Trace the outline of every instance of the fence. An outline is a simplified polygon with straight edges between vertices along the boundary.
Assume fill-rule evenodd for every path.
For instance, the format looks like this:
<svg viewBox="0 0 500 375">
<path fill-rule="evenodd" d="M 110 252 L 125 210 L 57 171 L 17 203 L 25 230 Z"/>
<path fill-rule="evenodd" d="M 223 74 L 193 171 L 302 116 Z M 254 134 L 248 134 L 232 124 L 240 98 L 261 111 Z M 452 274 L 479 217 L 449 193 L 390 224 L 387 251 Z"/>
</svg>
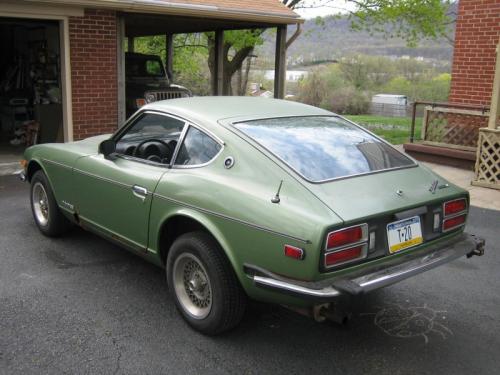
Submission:
<svg viewBox="0 0 500 375">
<path fill-rule="evenodd" d="M 370 109 L 370 114 L 375 115 L 389 117 L 410 117 L 412 114 L 412 105 L 405 105 L 382 103 L 375 103 L 371 102 Z M 423 108 L 417 108 L 417 116 L 420 117 L 423 115 Z"/>
<path fill-rule="evenodd" d="M 424 144 L 460 149 L 470 151 L 476 151 L 479 133 L 479 128 L 487 126 L 489 113 L 484 109 L 471 109 L 437 106 L 438 107 L 426 106 L 424 112 L 422 131 L 422 140 Z"/>
<path fill-rule="evenodd" d="M 415 138 L 415 124 L 419 107 L 426 106 L 423 109 L 422 132 L 422 143 L 431 145 L 475 151 L 477 146 L 479 128 L 487 126 L 488 121 L 489 107 L 485 106 L 478 106 L 462 104 L 423 102 L 415 102 L 412 106 L 412 122 L 410 134 L 410 142 L 413 143 Z"/>
</svg>

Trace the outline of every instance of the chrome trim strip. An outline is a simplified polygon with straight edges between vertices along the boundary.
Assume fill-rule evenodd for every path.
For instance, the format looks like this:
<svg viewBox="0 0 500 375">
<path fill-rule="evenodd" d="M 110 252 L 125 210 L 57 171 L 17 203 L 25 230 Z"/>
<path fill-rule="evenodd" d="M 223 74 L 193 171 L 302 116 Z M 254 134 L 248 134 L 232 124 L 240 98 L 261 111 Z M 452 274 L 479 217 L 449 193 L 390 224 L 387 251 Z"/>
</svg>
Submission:
<svg viewBox="0 0 500 375">
<path fill-rule="evenodd" d="M 42 157 L 42 161 L 47 163 L 52 164 L 69 169 L 73 169 L 73 167 L 67 165 L 62 163 L 47 159 L 43 158 Z"/>
<path fill-rule="evenodd" d="M 73 215 L 75 212 L 75 211 L 68 208 L 62 205 L 58 204 L 58 207 L 63 210 Z"/>
<path fill-rule="evenodd" d="M 87 172 L 76 168 L 73 168 L 73 172 L 74 171 L 87 176 L 103 181 L 111 183 L 116 185 L 122 187 L 129 189 L 134 185 L 124 183 L 117 181 L 104 177 Z"/>
<path fill-rule="evenodd" d="M 260 230 L 297 241 L 305 244 L 309 244 L 312 242 L 309 240 L 303 239 L 290 235 L 275 231 L 271 229 L 239 219 L 232 217 L 219 213 L 203 208 L 192 205 L 172 198 L 166 197 L 162 195 L 157 193 L 153 193 L 153 197 L 156 197 L 167 201 L 173 203 L 187 207 L 198 211 L 241 224 Z"/>
<path fill-rule="evenodd" d="M 167 167 L 172 168 L 176 160 L 179 153 L 180 149 L 181 148 L 190 125 L 186 122 L 184 126 L 177 142 L 169 164 Z"/>
<path fill-rule="evenodd" d="M 357 288 L 350 289 L 358 293 L 364 293 L 390 285 L 452 261 L 465 255 L 471 254 L 476 249 L 484 248 L 484 240 L 475 239 L 473 235 L 465 234 L 441 245 L 437 245 L 435 250 L 409 260 L 374 271 L 365 274 L 349 277 L 344 275 L 340 277 L 333 277 L 328 285 L 322 288 L 317 286 L 314 282 L 296 282 L 290 279 L 277 279 L 272 277 L 272 274 L 265 274 L 265 276 L 254 275 L 249 277 L 254 281 L 256 286 L 270 289 L 277 292 L 288 293 L 301 298 L 310 298 L 324 300 L 332 299 L 346 292 L 340 285 L 345 282 L 350 283 Z M 322 284 L 329 283 L 326 279 Z"/>
</svg>

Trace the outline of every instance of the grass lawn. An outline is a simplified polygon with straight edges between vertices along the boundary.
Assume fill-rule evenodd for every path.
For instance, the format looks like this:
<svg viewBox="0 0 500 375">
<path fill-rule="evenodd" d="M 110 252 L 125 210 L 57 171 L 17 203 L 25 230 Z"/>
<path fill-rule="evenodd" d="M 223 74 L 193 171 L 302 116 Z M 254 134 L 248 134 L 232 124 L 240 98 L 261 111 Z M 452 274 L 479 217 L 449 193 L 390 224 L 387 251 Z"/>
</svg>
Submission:
<svg viewBox="0 0 500 375">
<path fill-rule="evenodd" d="M 393 144 L 401 144 L 409 141 L 411 122 L 411 118 L 397 118 L 369 115 L 346 115 L 345 117 L 354 122 L 362 126 Z M 415 140 L 420 140 L 422 118 L 416 118 L 415 136 Z"/>
</svg>

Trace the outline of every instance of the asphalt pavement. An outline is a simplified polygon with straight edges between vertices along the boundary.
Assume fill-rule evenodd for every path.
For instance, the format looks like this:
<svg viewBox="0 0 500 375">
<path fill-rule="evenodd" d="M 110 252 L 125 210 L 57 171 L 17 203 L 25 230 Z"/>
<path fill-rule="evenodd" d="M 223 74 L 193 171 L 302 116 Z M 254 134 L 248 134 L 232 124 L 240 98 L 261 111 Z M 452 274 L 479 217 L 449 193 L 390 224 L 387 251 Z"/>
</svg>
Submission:
<svg viewBox="0 0 500 375">
<path fill-rule="evenodd" d="M 46 238 L 37 229 L 29 211 L 28 186 L 11 176 L 0 178 L 0 374 L 321 374 L 498 374 L 500 370 L 500 212 L 472 207 L 467 230 L 485 238 L 487 243 L 485 256 L 459 260 L 387 288 L 373 292 L 355 301 L 352 320 L 347 325 L 321 324 L 279 306 L 252 303 L 238 329 L 213 339 L 196 333 L 183 322 L 167 292 L 163 271 L 122 249 L 78 228 L 59 240 Z"/>
</svg>

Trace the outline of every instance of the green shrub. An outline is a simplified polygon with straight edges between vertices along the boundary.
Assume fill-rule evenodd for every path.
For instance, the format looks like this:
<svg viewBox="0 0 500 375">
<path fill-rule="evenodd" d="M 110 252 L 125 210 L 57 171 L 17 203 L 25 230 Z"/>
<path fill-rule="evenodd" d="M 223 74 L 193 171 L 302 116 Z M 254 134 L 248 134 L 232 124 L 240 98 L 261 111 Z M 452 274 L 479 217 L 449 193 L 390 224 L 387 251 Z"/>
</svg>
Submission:
<svg viewBox="0 0 500 375">
<path fill-rule="evenodd" d="M 325 109 L 341 114 L 350 114 L 355 115 L 368 113 L 370 105 L 370 100 L 368 95 L 361 91 L 357 90 L 352 86 L 346 86 L 329 92 L 325 99 L 321 102 L 320 106 Z"/>
</svg>

